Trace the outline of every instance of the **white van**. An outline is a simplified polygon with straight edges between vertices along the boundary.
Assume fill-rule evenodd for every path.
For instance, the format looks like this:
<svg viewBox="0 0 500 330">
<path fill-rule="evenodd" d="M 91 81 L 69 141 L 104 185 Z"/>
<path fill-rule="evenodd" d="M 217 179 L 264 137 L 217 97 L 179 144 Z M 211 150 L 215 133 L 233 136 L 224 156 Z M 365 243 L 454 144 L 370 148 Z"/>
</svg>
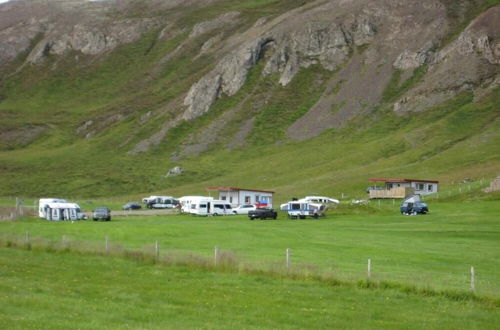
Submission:
<svg viewBox="0 0 500 330">
<path fill-rule="evenodd" d="M 63 199 L 55 198 L 40 198 L 39 201 L 38 205 L 39 215 L 40 218 L 46 218 L 47 216 L 47 205 L 51 203 L 66 203 L 67 201 Z"/>
<path fill-rule="evenodd" d="M 213 200 L 213 198 L 212 197 L 200 196 L 183 196 L 178 199 L 181 206 L 180 210 L 182 214 L 183 213 L 193 213 L 191 208 L 192 204 L 196 204 L 197 201 L 204 200 Z"/>
<path fill-rule="evenodd" d="M 199 199 L 201 200 L 194 201 L 191 205 L 190 213 L 197 215 L 204 216 L 213 215 L 211 216 L 226 215 L 233 215 L 232 211 L 231 204 L 226 201 L 222 200 L 204 199 Z"/>
<path fill-rule="evenodd" d="M 174 197 L 170 196 L 157 196 L 157 197 L 153 199 L 149 199 L 149 200 L 147 204 L 147 208 L 161 209 L 170 208 L 174 208 L 180 203 Z"/>
</svg>

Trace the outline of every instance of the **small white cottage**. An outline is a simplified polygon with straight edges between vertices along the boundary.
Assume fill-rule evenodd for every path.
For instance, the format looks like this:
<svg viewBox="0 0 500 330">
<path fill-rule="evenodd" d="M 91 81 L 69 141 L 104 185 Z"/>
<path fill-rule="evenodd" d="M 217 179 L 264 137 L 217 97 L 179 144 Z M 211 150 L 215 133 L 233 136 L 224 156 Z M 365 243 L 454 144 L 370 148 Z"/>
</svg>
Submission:
<svg viewBox="0 0 500 330">
<path fill-rule="evenodd" d="M 370 198 L 404 198 L 412 194 L 427 195 L 438 192 L 439 181 L 430 180 L 410 179 L 388 178 L 370 178 L 370 182 L 381 183 L 385 186 L 381 187 L 373 186 L 369 189 Z"/>
<path fill-rule="evenodd" d="M 218 199 L 224 201 L 228 201 L 231 206 L 234 207 L 241 205 L 256 205 L 264 207 L 272 207 L 272 199 L 275 192 L 273 191 L 250 189 L 237 188 L 233 187 L 205 187 L 209 191 L 218 191 Z"/>
</svg>

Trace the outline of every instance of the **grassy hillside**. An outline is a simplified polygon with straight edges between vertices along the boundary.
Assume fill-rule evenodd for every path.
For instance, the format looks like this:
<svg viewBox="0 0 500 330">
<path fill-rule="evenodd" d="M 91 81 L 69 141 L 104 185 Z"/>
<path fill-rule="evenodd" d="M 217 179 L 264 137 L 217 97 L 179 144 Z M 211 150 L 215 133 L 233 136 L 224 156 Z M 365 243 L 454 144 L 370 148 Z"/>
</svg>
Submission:
<svg viewBox="0 0 500 330">
<path fill-rule="evenodd" d="M 446 184 L 468 177 L 475 179 L 494 177 L 500 171 L 499 114 L 500 89 L 491 90 L 485 97 L 475 99 L 471 93 L 463 93 L 453 100 L 424 112 L 401 116 L 394 114 L 386 103 L 371 109 L 341 130 L 332 129 L 313 139 L 303 142 L 289 141 L 285 130 L 315 103 L 325 88 L 325 82 L 336 74 L 315 66 L 302 70 L 289 86 L 281 87 L 276 76 L 261 77 L 262 63 L 252 69 L 244 87 L 236 95 L 219 99 L 209 113 L 189 123 L 183 123 L 171 130 L 162 142 L 147 152 L 133 156 L 126 154 L 139 142 L 149 137 L 172 118 L 173 105 L 178 104 L 191 85 L 212 68 L 215 62 L 214 55 L 204 55 L 194 60 L 205 37 L 188 41 L 189 30 L 194 24 L 232 10 L 240 10 L 242 19 L 235 32 L 244 31 L 260 17 L 272 17 L 304 4 L 304 1 L 222 1 L 200 8 L 178 9 L 161 13 L 167 19 L 177 18 L 179 33 L 167 40 L 158 39 L 160 30 L 151 31 L 137 42 L 121 46 L 105 56 L 97 58 L 74 54 L 64 57 L 49 57 L 43 65 L 27 65 L 17 74 L 3 76 L 0 87 L 0 129 L 5 133 L 37 126 L 45 129 L 40 136 L 27 145 L 11 141 L 0 145 L 0 196 L 27 196 L 58 195 L 76 197 L 117 196 L 156 193 L 179 195 L 204 193 L 205 185 L 225 185 L 277 190 L 279 200 L 309 193 L 362 195 L 371 176 L 413 177 L 439 180 Z M 384 94 L 384 101 L 391 102 L 420 80 L 426 67 L 414 71 L 413 77 L 400 83 L 401 73 L 395 73 Z M 197 140 L 204 140 L 203 132 L 211 130 L 211 124 L 226 120 L 226 124 L 201 154 L 188 154 L 178 160 L 172 157 Z M 228 148 L 244 121 L 255 116 L 254 125 L 244 144 L 232 150 Z M 89 120 L 96 122 L 96 127 L 87 138 L 76 130 Z M 164 178 L 165 173 L 174 166 L 182 166 L 186 173 L 176 178 Z M 139 6 L 129 16 L 139 15 L 148 9 Z M 22 56 L 7 70 L 10 74 L 23 60 Z M 175 56 L 161 64 L 163 58 L 177 48 Z M 227 38 L 228 30 L 210 31 L 209 36 L 221 33 Z M 142 116 L 151 116 L 149 121 L 141 121 Z"/>
</svg>

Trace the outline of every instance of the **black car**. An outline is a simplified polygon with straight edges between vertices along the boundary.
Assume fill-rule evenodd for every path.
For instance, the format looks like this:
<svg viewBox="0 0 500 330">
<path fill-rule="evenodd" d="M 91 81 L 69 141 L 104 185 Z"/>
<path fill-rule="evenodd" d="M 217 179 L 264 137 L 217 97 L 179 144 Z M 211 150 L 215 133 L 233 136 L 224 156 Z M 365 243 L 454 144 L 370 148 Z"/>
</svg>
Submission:
<svg viewBox="0 0 500 330">
<path fill-rule="evenodd" d="M 111 219 L 111 211 L 109 208 L 105 207 L 98 207 L 93 211 L 92 216 L 94 221 L 101 220 L 110 221 Z"/>
<path fill-rule="evenodd" d="M 277 212 L 273 209 L 261 208 L 257 208 L 257 209 L 249 211 L 248 216 L 250 220 L 259 219 L 277 219 Z"/>
<path fill-rule="evenodd" d="M 121 208 L 124 210 L 132 210 L 141 209 L 142 207 L 139 203 L 135 202 L 130 202 L 126 204 Z"/>
<path fill-rule="evenodd" d="M 400 210 L 402 214 L 408 215 L 412 214 L 413 215 L 421 214 L 425 214 L 429 212 L 429 211 L 428 207 L 426 203 L 422 201 L 417 201 L 415 202 L 403 202 L 400 207 Z"/>
</svg>

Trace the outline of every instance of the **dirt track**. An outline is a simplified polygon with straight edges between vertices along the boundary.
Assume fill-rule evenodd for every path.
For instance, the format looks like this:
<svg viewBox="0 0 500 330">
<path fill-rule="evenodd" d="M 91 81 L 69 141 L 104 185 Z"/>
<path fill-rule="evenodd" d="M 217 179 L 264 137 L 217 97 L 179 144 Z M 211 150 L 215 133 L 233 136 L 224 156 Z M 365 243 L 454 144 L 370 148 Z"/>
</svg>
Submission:
<svg viewBox="0 0 500 330">
<path fill-rule="evenodd" d="M 112 210 L 111 213 L 112 216 L 149 216 L 168 215 L 179 214 L 179 210 L 177 209 L 148 209 L 146 210 L 124 210 L 116 211 Z M 86 216 L 90 218 L 92 217 L 92 212 L 85 212 Z"/>
</svg>

